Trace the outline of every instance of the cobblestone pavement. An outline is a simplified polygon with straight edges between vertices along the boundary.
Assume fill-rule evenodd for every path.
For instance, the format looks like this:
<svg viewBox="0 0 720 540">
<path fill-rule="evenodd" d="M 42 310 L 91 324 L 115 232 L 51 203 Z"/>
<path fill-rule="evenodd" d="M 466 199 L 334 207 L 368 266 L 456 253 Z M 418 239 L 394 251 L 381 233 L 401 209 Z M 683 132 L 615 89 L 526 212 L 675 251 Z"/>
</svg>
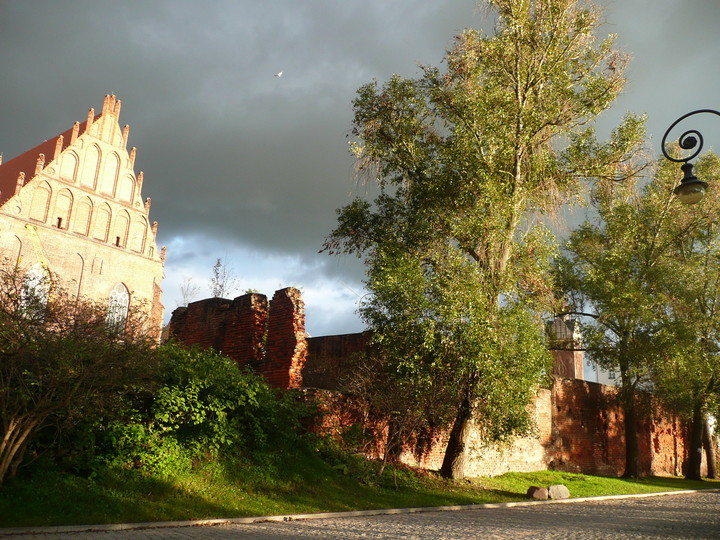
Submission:
<svg viewBox="0 0 720 540">
<path fill-rule="evenodd" d="M 475 539 L 479 538 L 628 539 L 689 538 L 720 539 L 720 491 L 648 497 L 496 508 L 471 509 L 357 517 L 338 517 L 244 524 L 226 524 L 210 526 L 154 528 L 119 531 L 52 534 L 12 535 L 8 539 L 67 540 L 99 540 L 178 539 L 217 540 L 250 538 L 259 540 L 336 538 L 349 539 Z"/>
</svg>

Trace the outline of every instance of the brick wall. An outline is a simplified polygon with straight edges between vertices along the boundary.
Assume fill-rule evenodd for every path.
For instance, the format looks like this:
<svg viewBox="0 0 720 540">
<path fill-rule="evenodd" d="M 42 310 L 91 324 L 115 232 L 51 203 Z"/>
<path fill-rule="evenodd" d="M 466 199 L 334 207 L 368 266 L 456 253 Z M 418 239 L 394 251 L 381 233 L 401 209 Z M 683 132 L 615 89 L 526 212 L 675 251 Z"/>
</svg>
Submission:
<svg viewBox="0 0 720 540">
<path fill-rule="evenodd" d="M 554 349 L 551 351 L 554 360 L 553 365 L 553 375 L 560 377 L 582 379 L 584 378 L 583 355 L 582 350 L 564 349 Z"/>
<path fill-rule="evenodd" d="M 281 388 L 298 388 L 304 385 L 302 372 L 307 356 L 307 343 L 305 335 L 305 323 L 304 304 L 299 290 L 292 288 L 287 288 L 275 292 L 270 304 L 270 312 L 267 336 L 267 350 L 264 364 L 261 371 L 272 385 Z"/>
<path fill-rule="evenodd" d="M 302 371 L 307 355 L 307 345 L 305 334 L 304 304 L 299 291 L 293 288 L 287 288 L 275 292 L 268 306 L 267 298 L 261 294 L 253 293 L 238 297 L 233 300 L 214 298 L 202 300 L 177 309 L 173 312 L 169 327 L 170 334 L 179 341 L 188 345 L 196 344 L 204 348 L 212 348 L 237 361 L 239 366 L 251 366 L 266 377 L 272 385 L 281 388 L 296 388 L 302 386 Z"/>
<path fill-rule="evenodd" d="M 488 444 L 483 441 L 478 430 L 472 430 L 469 445 L 469 457 L 466 472 L 467 476 L 493 476 L 512 471 L 521 472 L 547 469 L 607 476 L 619 476 L 624 472 L 625 456 L 623 415 L 615 399 L 615 388 L 579 380 L 556 378 L 549 389 L 539 389 L 530 409 L 536 424 L 536 431 L 532 436 L 516 438 L 504 444 Z M 647 413 L 638 423 L 641 474 L 662 475 L 679 475 L 687 458 L 685 447 L 690 435 L 687 427 L 678 419 L 667 413 L 647 396 L 640 396 L 643 411 Z M 350 400 L 338 398 L 336 393 L 320 393 L 313 394 L 319 398 L 333 397 L 323 407 L 328 416 L 323 421 L 328 433 L 337 435 L 352 427 L 359 427 L 375 439 L 373 444 L 363 449 L 372 458 L 381 458 L 384 445 L 384 425 L 376 419 L 361 414 L 361 408 Z M 401 456 L 402 461 L 410 465 L 436 470 L 441 467 L 447 440 L 446 432 L 424 437 L 417 446 L 405 448 Z M 703 461 L 703 474 L 707 467 Z"/>
<path fill-rule="evenodd" d="M 288 288 L 276 292 L 269 304 L 262 294 L 249 294 L 232 300 L 212 299 L 195 302 L 174 312 L 170 324 L 172 333 L 183 342 L 214 348 L 237 360 L 240 365 L 250 365 L 266 376 L 270 383 L 281 388 L 303 388 L 307 397 L 317 401 L 326 414 L 317 429 L 331 435 L 366 436 L 362 449 L 369 457 L 382 457 L 388 425 L 355 400 L 337 391 L 342 375 L 349 369 L 353 356 L 366 351 L 370 335 L 366 333 L 305 338 L 304 307 L 299 290 Z M 530 408 L 536 424 L 534 436 L 515 439 L 503 445 L 486 445 L 476 429 L 471 436 L 467 475 L 476 476 L 495 475 L 510 471 L 528 471 L 549 469 L 613 476 L 623 474 L 625 457 L 623 414 L 615 398 L 616 388 L 577 379 L 582 373 L 582 352 L 575 350 L 552 351 L 555 358 L 554 379 L 550 389 L 539 389 Z M 685 425 L 646 396 L 640 396 L 638 426 L 641 470 L 644 474 L 675 475 L 682 473 L 689 433 Z M 408 464 L 433 469 L 440 469 L 448 433 L 421 433 L 402 454 L 401 459 Z"/>
<path fill-rule="evenodd" d="M 364 353 L 367 349 L 370 337 L 368 332 L 361 333 L 325 336 L 308 338 L 308 355 L 303 371 L 304 386 L 332 390 L 339 388 L 342 376 L 347 370 L 348 366 L 356 355 Z"/>
</svg>

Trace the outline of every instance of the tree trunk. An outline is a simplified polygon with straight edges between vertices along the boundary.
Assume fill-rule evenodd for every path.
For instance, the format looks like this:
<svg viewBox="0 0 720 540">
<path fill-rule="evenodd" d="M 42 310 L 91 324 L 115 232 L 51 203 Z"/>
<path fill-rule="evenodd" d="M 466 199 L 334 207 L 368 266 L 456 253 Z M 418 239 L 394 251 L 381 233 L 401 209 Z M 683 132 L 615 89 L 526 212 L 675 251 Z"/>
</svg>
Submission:
<svg viewBox="0 0 720 540">
<path fill-rule="evenodd" d="M 707 465 L 707 477 L 713 479 L 717 479 L 717 471 L 715 449 L 714 438 L 711 432 L 707 416 L 704 416 L 703 423 L 703 446 L 705 450 Z"/>
<path fill-rule="evenodd" d="M 0 444 L 0 486 L 7 479 L 13 477 L 23 457 L 27 442 L 41 420 L 37 419 L 14 419 L 9 422 Z"/>
<path fill-rule="evenodd" d="M 387 463 L 398 463 L 402 449 L 402 431 L 398 421 L 391 419 L 388 424 L 388 432 L 382 463 L 378 475 L 382 475 Z"/>
<path fill-rule="evenodd" d="M 467 457 L 466 450 L 466 446 L 470 431 L 471 409 L 469 397 L 466 395 L 459 407 L 453 427 L 451 431 L 445 453 L 443 463 L 439 473 L 444 477 L 456 479 L 465 477 L 465 468 Z"/>
<path fill-rule="evenodd" d="M 702 402 L 694 404 L 690 446 L 688 450 L 688 470 L 686 476 L 687 479 L 702 480 L 701 472 L 703 429 L 703 423 Z"/>
<path fill-rule="evenodd" d="M 639 453 L 639 449 L 637 429 L 637 412 L 634 393 L 631 389 L 623 399 L 624 411 L 625 447 L 625 455 L 626 459 L 625 468 L 623 475 L 624 478 L 637 478 L 640 476 Z"/>
</svg>

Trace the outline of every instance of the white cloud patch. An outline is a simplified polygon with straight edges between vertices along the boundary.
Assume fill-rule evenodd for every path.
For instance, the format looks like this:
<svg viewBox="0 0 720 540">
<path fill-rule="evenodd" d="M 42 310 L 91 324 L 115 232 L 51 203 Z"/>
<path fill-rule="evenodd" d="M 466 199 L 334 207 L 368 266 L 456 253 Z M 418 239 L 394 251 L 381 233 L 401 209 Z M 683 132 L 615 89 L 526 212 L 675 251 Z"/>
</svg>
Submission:
<svg viewBox="0 0 720 540">
<path fill-rule="evenodd" d="M 252 248 L 197 236 L 174 237 L 169 244 L 165 269 L 166 275 L 163 285 L 166 312 L 165 321 L 169 321 L 172 311 L 183 303 L 182 285 L 189 283 L 197 289 L 197 293 L 190 301 L 197 301 L 211 296 L 210 284 L 213 266 L 219 257 L 227 265 L 234 287 L 225 296 L 232 298 L 244 294 L 249 290 L 260 292 L 270 299 L 275 291 L 287 287 L 294 287 L 301 290 L 306 309 L 306 331 L 314 336 L 363 331 L 364 327 L 356 314 L 358 303 L 364 291 L 360 282 L 343 275 L 333 274 L 334 259 L 321 255 L 309 262 L 296 255 L 266 252 Z"/>
</svg>

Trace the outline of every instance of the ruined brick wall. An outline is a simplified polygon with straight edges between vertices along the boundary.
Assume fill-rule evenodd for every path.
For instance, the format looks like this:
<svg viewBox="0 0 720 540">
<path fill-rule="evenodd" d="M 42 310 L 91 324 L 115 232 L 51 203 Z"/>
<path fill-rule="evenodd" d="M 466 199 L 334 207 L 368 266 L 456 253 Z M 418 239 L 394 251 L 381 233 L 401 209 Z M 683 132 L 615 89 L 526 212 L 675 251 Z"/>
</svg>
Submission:
<svg viewBox="0 0 720 540">
<path fill-rule="evenodd" d="M 300 292 L 293 288 L 287 288 L 275 292 L 268 308 L 267 298 L 261 294 L 253 293 L 238 297 L 233 300 L 214 298 L 194 302 L 173 312 L 170 323 L 170 334 L 176 339 L 188 345 L 196 344 L 204 348 L 212 348 L 237 361 L 240 366 L 250 366 L 266 377 L 271 384 L 280 388 L 296 388 L 302 386 L 302 371 L 307 355 L 307 346 L 305 338 L 304 307 Z"/>
<path fill-rule="evenodd" d="M 220 350 L 229 357 L 235 359 L 239 365 L 247 365 L 259 370 L 264 358 L 266 336 L 268 320 L 268 302 L 265 295 L 257 293 L 249 293 L 234 299 L 229 307 L 223 331 L 223 339 Z"/>
<path fill-rule="evenodd" d="M 555 469 L 611 476 L 621 475 L 625 468 L 625 429 L 622 409 L 616 397 L 617 388 L 589 382 L 569 379 L 558 379 L 553 386 L 553 429 L 552 444 L 548 449 L 548 466 Z M 640 470 L 642 474 L 663 475 L 681 475 L 690 435 L 687 425 L 660 405 L 657 400 L 646 394 L 639 393 L 637 397 L 638 419 L 636 429 L 638 434 Z M 703 461 L 703 471 L 707 467 Z"/>
<path fill-rule="evenodd" d="M 503 444 L 489 444 L 482 439 L 480 430 L 473 428 L 470 435 L 466 468 L 466 475 L 471 477 L 494 476 L 510 472 L 528 472 L 548 469 L 547 448 L 550 444 L 552 432 L 551 390 L 540 388 L 529 408 L 536 427 L 535 433 L 531 436 L 515 438 Z M 407 464 L 434 470 L 441 469 L 449 432 L 435 434 L 431 443 L 421 455 L 414 449 L 406 449 L 400 458 Z"/>
<path fill-rule="evenodd" d="M 233 300 L 207 299 L 176 310 L 171 321 L 171 331 L 181 341 L 214 348 L 237 360 L 240 365 L 252 365 L 274 385 L 283 388 L 303 387 L 307 397 L 317 400 L 326 414 L 317 429 L 337 437 L 367 435 L 361 451 L 374 458 L 382 457 L 388 427 L 382 418 L 375 417 L 351 397 L 337 391 L 343 375 L 351 368 L 355 355 L 367 351 L 370 333 L 305 338 L 304 307 L 299 291 L 291 288 L 277 291 L 268 306 L 266 297 L 258 294 L 244 295 Z M 623 415 L 615 396 L 617 388 L 561 376 L 565 374 L 579 376 L 582 367 L 580 350 L 555 351 L 555 377 L 550 389 L 539 389 L 530 409 L 536 423 L 536 431 L 532 436 L 517 438 L 504 445 L 487 445 L 476 430 L 471 436 L 467 474 L 473 476 L 489 476 L 511 471 L 529 471 L 549 469 L 613 476 L 624 473 L 625 453 Z M 638 425 L 641 470 L 644 474 L 676 475 L 682 472 L 689 435 L 687 427 L 646 396 L 642 400 Z M 440 469 L 447 440 L 447 431 L 422 435 L 401 456 L 405 463 L 431 469 Z"/>
<path fill-rule="evenodd" d="M 611 476 L 617 476 L 623 473 L 625 459 L 624 432 L 621 412 L 614 399 L 616 389 L 602 385 L 574 379 L 556 379 L 552 387 L 552 432 L 551 441 L 547 449 L 548 465 L 551 469 Z"/>
<path fill-rule="evenodd" d="M 275 292 L 270 304 L 270 313 L 267 336 L 267 352 L 261 371 L 272 385 L 281 388 L 298 388 L 303 386 L 302 370 L 307 358 L 307 344 L 305 334 L 305 323 L 304 304 L 299 290 L 292 288 L 287 288 Z"/>
<path fill-rule="evenodd" d="M 177 308 L 172 315 L 169 327 L 171 335 L 181 342 L 190 345 L 195 344 L 203 348 L 212 348 L 236 360 L 240 366 L 251 366 L 258 369 L 264 360 L 264 346 L 268 313 L 267 299 L 264 295 L 254 293 L 241 296 L 231 300 L 220 298 L 213 298 L 191 303 L 186 307 Z"/>
<path fill-rule="evenodd" d="M 581 350 L 565 349 L 555 349 L 550 351 L 553 357 L 553 375 L 560 377 L 567 378 L 584 379 L 583 354 Z"/>
<path fill-rule="evenodd" d="M 469 457 L 466 472 L 467 476 L 493 476 L 513 471 L 522 472 L 548 469 L 607 476 L 619 476 L 624 472 L 625 456 L 623 415 L 615 396 L 616 388 L 579 380 L 556 378 L 550 389 L 539 389 L 534 402 L 529 406 L 536 425 L 535 433 L 527 437 L 519 437 L 501 445 L 484 443 L 478 430 L 472 431 L 469 447 Z M 682 422 L 665 411 L 647 396 L 641 397 L 643 414 L 638 422 L 640 465 L 642 474 L 657 475 L 678 475 L 683 473 L 683 465 L 687 460 L 688 429 Z M 376 420 L 361 415 L 356 404 L 336 398 L 325 409 L 329 416 L 325 421 L 330 433 L 339 434 L 353 426 L 358 426 L 376 438 L 374 445 L 367 447 L 367 456 L 374 458 L 381 457 L 384 446 L 383 431 Z M 409 465 L 435 470 L 441 468 L 448 432 L 435 434 L 431 441 L 425 440 L 422 446 L 403 449 L 401 460 Z M 707 469 L 703 460 L 703 475 Z"/>
<path fill-rule="evenodd" d="M 304 386 L 332 390 L 339 388 L 343 374 L 345 374 L 356 358 L 367 350 L 370 337 L 369 331 L 361 333 L 325 336 L 308 338 L 308 354 L 303 373 Z"/>
<path fill-rule="evenodd" d="M 677 476 L 688 473 L 685 466 L 688 459 L 688 450 L 690 438 L 689 426 L 675 415 L 664 415 L 660 407 L 655 404 L 652 409 L 652 416 L 648 425 L 647 438 L 643 439 L 642 443 L 647 442 L 650 458 L 649 473 L 655 475 L 672 475 Z M 705 460 L 705 454 L 703 454 L 703 460 L 701 470 L 702 474 L 707 474 L 707 464 Z"/>
</svg>

